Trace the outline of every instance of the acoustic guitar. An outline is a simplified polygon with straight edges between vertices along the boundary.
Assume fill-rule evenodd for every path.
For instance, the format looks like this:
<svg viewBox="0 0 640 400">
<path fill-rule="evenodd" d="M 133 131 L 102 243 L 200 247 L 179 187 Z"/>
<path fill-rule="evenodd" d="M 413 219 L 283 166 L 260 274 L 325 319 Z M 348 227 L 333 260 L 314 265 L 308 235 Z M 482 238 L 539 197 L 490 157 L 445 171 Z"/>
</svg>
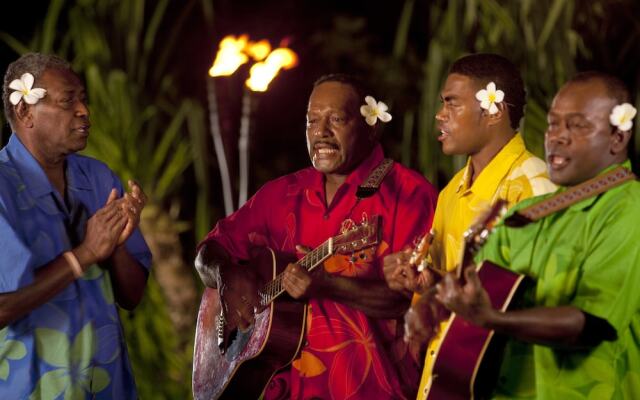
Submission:
<svg viewBox="0 0 640 400">
<path fill-rule="evenodd" d="M 446 328 L 441 334 L 441 343 L 434 356 L 431 380 L 427 386 L 426 399 L 433 400 L 482 399 L 490 396 L 497 380 L 506 338 L 500 335 L 496 335 L 494 331 L 476 326 L 452 313 L 449 318 Z M 478 276 L 488 294 L 494 308 L 505 311 L 512 305 L 517 292 L 523 281 L 524 276 L 505 269 L 485 260 L 477 269 Z M 498 200 L 480 220 L 465 232 L 462 260 L 455 272 L 460 281 L 464 281 L 464 270 L 468 268 L 476 268 L 473 257 L 486 241 L 494 226 L 504 212 L 506 205 L 505 200 Z M 442 275 L 443 271 L 436 269 L 426 260 L 430 238 L 420 241 L 412 256 L 412 261 L 419 269 L 427 268 Z"/>
<path fill-rule="evenodd" d="M 262 395 L 266 386 L 277 371 L 287 366 L 293 361 L 300 349 L 304 339 L 307 304 L 283 295 L 282 272 L 293 259 L 282 255 L 270 248 L 264 248 L 255 254 L 249 262 L 266 283 L 259 291 L 260 302 L 264 309 L 256 314 L 254 323 L 247 331 L 233 330 L 231 337 L 225 341 L 225 322 L 218 290 L 206 287 L 201 300 L 196 329 L 194 352 L 192 387 L 195 400 L 206 400 L 222 398 L 231 399 L 257 399 Z M 336 253 L 350 254 L 378 244 L 380 217 L 375 216 L 341 234 L 329 239 L 296 262 L 309 272 L 323 263 L 327 258 Z"/>
</svg>

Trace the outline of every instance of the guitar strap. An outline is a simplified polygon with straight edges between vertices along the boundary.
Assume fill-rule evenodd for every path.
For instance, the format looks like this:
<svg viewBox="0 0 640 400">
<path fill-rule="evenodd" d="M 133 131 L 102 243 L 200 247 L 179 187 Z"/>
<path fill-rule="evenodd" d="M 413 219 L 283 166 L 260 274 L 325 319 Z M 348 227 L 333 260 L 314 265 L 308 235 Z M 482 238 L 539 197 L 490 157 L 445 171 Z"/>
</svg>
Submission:
<svg viewBox="0 0 640 400">
<path fill-rule="evenodd" d="M 367 198 L 371 196 L 376 193 L 382 181 L 391 169 L 393 165 L 393 159 L 385 158 L 369 175 L 365 181 L 358 188 L 356 192 L 357 199 L 362 199 Z"/>
<path fill-rule="evenodd" d="M 564 191 L 516 212 L 505 220 L 505 225 L 513 227 L 521 227 L 533 222 L 537 221 L 551 214 L 566 208 L 585 199 L 595 196 L 622 184 L 627 181 L 636 179 L 636 176 L 627 168 L 620 166 L 603 175 L 595 177 L 580 184 L 570 188 Z"/>
</svg>

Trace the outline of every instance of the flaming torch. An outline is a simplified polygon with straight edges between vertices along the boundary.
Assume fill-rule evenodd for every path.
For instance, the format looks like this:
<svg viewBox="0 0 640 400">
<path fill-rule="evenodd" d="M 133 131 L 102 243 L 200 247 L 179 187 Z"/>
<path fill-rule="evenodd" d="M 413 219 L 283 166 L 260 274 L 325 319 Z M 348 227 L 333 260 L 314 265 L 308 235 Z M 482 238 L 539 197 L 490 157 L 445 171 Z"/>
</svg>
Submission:
<svg viewBox="0 0 640 400">
<path fill-rule="evenodd" d="M 272 51 L 269 42 L 265 40 L 250 42 L 246 34 L 238 37 L 226 36 L 220 43 L 217 55 L 209 74 L 212 78 L 231 75 L 242 65 L 252 59 L 257 62 L 250 70 L 250 76 L 246 83 L 246 87 L 252 91 L 263 92 L 267 90 L 269 84 L 281 69 L 288 69 L 297 65 L 297 56 L 293 51 L 287 48 L 279 48 Z M 207 84 L 208 94 L 210 126 L 221 175 L 226 216 L 234 211 L 229 170 L 222 139 L 215 89 L 214 79 L 208 79 Z M 252 102 L 250 92 L 245 89 L 243 95 L 239 138 L 238 142 L 240 179 L 239 186 L 239 207 L 246 202 L 248 190 L 249 136 Z"/>
<path fill-rule="evenodd" d="M 234 73 L 240 66 L 248 61 L 248 56 L 241 51 L 247 46 L 248 37 L 245 35 L 236 38 L 232 36 L 227 36 L 220 42 L 219 49 L 214 62 L 209 71 L 211 79 L 207 79 L 207 88 L 209 111 L 209 119 L 211 132 L 221 176 L 225 209 L 225 215 L 230 215 L 233 211 L 233 200 L 229 170 L 222 139 L 217 102 L 214 78 L 220 76 L 228 76 Z"/>
<path fill-rule="evenodd" d="M 246 87 L 255 92 L 265 92 L 269 84 L 276 76 L 281 69 L 289 69 L 296 66 L 298 59 L 296 53 L 287 48 L 277 48 L 268 54 L 265 60 L 257 63 L 252 66 L 250 70 L 250 76 L 246 82 Z M 239 144 L 239 169 L 240 173 L 239 196 L 239 207 L 246 202 L 248 195 L 248 175 L 249 153 L 248 149 L 251 115 L 251 93 L 245 89 L 243 96 L 243 104 L 241 118 Z"/>
</svg>

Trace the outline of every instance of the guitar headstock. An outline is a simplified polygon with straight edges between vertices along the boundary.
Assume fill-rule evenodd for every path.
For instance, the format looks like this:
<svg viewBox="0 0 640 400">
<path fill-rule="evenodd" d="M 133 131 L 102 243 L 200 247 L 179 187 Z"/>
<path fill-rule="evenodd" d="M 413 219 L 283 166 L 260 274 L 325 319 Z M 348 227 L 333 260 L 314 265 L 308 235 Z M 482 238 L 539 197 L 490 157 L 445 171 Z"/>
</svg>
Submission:
<svg viewBox="0 0 640 400">
<path fill-rule="evenodd" d="M 434 234 L 432 230 L 426 234 L 420 238 L 420 239 L 415 245 L 410 258 L 409 263 L 417 268 L 418 271 L 420 272 L 429 267 L 428 256 L 430 247 L 433 240 Z"/>
<path fill-rule="evenodd" d="M 336 253 L 348 254 L 379 244 L 380 222 L 380 217 L 377 215 L 373 215 L 368 221 L 364 221 L 358 225 L 355 225 L 345 232 L 332 238 L 333 246 L 333 251 Z"/>
<path fill-rule="evenodd" d="M 461 264 L 458 269 L 458 276 L 462 278 L 462 269 L 472 264 L 473 258 L 478 251 L 486 242 L 495 225 L 504 214 L 506 210 L 507 201 L 503 199 L 498 199 L 488 210 L 479 217 L 476 221 L 464 234 L 464 250 Z"/>
</svg>

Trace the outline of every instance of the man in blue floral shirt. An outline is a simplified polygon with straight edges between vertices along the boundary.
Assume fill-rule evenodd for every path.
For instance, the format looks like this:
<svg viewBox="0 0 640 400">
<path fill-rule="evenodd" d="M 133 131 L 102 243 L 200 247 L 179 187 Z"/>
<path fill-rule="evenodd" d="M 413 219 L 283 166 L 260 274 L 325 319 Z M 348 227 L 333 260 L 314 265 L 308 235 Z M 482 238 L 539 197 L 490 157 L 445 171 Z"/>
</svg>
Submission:
<svg viewBox="0 0 640 400">
<path fill-rule="evenodd" d="M 133 399 L 137 395 L 116 306 L 132 309 L 141 301 L 151 261 L 151 254 L 137 227 L 147 197 L 135 182 L 129 181 L 130 192 L 125 194 L 118 179 L 106 165 L 96 160 L 74 154 L 86 147 L 90 127 L 89 116 L 83 84 L 67 62 L 55 56 L 28 54 L 9 65 L 3 82 L 4 111 L 13 131 L 8 143 L 0 152 L 0 399 L 83 399 Z"/>
</svg>

